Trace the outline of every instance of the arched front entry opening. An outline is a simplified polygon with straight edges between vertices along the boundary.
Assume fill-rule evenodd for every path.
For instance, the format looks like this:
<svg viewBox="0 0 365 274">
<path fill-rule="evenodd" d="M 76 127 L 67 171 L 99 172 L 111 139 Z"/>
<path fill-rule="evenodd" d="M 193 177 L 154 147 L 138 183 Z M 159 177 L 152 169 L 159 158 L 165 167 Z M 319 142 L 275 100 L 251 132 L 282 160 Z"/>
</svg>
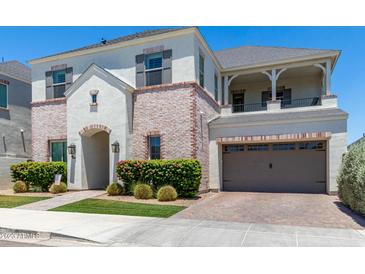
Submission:
<svg viewBox="0 0 365 274">
<path fill-rule="evenodd" d="M 81 137 L 82 155 L 82 183 L 84 188 L 91 189 L 105 189 L 109 183 L 110 180 L 109 175 L 109 135 L 110 131 L 106 129 L 102 128 L 95 128 L 93 127 L 80 132 Z"/>
</svg>

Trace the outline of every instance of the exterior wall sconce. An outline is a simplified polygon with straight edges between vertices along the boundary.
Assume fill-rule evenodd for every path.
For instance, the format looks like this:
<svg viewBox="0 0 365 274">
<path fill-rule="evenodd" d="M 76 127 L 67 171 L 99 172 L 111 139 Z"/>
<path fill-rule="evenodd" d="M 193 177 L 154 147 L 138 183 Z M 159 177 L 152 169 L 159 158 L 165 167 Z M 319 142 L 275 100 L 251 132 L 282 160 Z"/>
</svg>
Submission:
<svg viewBox="0 0 365 274">
<path fill-rule="evenodd" d="M 75 159 L 76 151 L 76 146 L 73 144 L 72 144 L 68 146 L 68 152 L 71 156 L 72 159 Z"/>
<path fill-rule="evenodd" d="M 120 146 L 118 141 L 116 141 L 111 145 L 112 149 L 112 152 L 115 153 L 119 153 L 120 149 Z"/>
</svg>

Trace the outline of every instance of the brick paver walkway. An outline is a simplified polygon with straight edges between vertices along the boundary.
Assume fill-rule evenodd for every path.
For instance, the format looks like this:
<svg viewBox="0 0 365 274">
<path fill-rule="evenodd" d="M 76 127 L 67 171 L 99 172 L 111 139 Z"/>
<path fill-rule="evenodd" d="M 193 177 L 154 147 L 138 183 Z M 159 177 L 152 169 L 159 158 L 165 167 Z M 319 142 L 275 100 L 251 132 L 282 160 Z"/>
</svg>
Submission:
<svg viewBox="0 0 365 274">
<path fill-rule="evenodd" d="M 222 192 L 217 194 L 214 198 L 204 201 L 174 215 L 172 218 L 183 218 L 220 221 L 269 224 L 299 226 L 306 226 L 330 228 L 338 228 L 365 229 L 365 218 L 353 212 L 342 204 L 336 196 L 323 195 L 319 194 L 301 194 L 279 193 L 260 193 L 238 192 Z"/>
<path fill-rule="evenodd" d="M 40 210 L 44 211 L 64 205 L 76 202 L 82 200 L 99 196 L 104 194 L 106 192 L 102 190 L 83 190 L 85 191 L 70 192 L 64 195 L 44 200 L 38 202 L 32 203 L 17 207 L 19 209 Z"/>
</svg>

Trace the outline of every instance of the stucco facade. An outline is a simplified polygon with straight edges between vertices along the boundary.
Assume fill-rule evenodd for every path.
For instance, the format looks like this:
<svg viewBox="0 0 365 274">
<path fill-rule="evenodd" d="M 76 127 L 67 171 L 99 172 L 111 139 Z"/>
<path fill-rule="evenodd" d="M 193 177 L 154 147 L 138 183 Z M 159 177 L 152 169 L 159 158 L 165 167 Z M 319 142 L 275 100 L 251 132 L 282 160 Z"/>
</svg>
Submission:
<svg viewBox="0 0 365 274">
<path fill-rule="evenodd" d="M 336 97 L 330 94 L 330 76 L 339 55 L 338 51 L 325 51 L 296 49 L 295 51 L 257 48 L 247 50 L 249 54 L 244 59 L 245 49 L 235 56 L 231 51 L 214 54 L 196 28 L 186 28 L 166 33 L 125 39 L 38 59 L 32 61 L 32 85 L 33 161 L 49 161 L 49 145 L 52 140 L 64 139 L 77 150 L 75 155 L 67 155 L 69 189 L 103 188 L 109 183 L 118 180 L 115 170 L 116 162 L 126 159 L 150 159 L 149 136 L 160 136 L 160 159 L 197 158 L 203 166 L 200 191 L 223 190 L 223 144 L 220 140 L 240 140 L 251 138 L 255 144 L 255 135 L 265 139 L 271 136 L 302 136 L 314 134 L 327 137 L 320 139 L 327 145 L 326 176 L 326 193 L 337 192 L 336 179 L 342 155 L 346 150 L 347 114 L 338 108 Z M 63 98 L 57 99 L 46 99 L 49 86 L 46 75 L 50 75 L 60 67 L 66 68 L 73 73 L 67 75 L 71 80 Z M 158 84 L 141 86 L 146 80 L 148 69 L 146 56 L 157 53 L 162 55 L 160 62 L 162 79 Z M 283 87 L 290 91 L 289 103 L 283 105 L 276 97 L 277 90 Z M 245 96 L 241 104 L 245 104 L 238 113 L 233 111 L 235 102 L 233 97 L 237 90 Z M 260 107 L 260 111 L 253 109 L 247 110 L 247 105 L 253 104 Z M 119 143 L 119 150 L 113 152 L 111 148 L 114 143 Z M 199 85 L 202 70 L 204 79 L 204 86 Z M 299 142 L 299 139 L 283 139 L 280 141 Z M 263 49 L 267 60 L 262 60 L 260 53 Z M 263 92 L 271 93 L 270 98 L 263 97 Z M 203 70 L 200 55 L 204 60 Z"/>
</svg>

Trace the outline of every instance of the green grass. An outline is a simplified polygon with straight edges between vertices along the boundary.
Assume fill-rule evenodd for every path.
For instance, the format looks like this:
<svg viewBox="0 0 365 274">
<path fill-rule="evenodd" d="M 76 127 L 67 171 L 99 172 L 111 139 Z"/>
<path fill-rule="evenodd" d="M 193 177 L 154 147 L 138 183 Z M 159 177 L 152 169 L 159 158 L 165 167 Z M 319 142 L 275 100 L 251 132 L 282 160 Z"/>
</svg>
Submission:
<svg viewBox="0 0 365 274">
<path fill-rule="evenodd" d="M 4 195 L 0 195 L 0 208 L 11 208 L 27 204 L 43 200 L 50 198 L 48 197 L 42 197 L 24 196 L 20 196 Z"/>
<path fill-rule="evenodd" d="M 52 209 L 50 211 L 76 212 L 83 213 L 110 214 L 119 215 L 140 216 L 149 217 L 160 217 L 165 218 L 169 217 L 186 208 L 185 206 L 163 205 L 147 204 L 116 201 L 109 200 L 95 199 L 86 199 L 81 201 L 69 204 Z"/>
</svg>

